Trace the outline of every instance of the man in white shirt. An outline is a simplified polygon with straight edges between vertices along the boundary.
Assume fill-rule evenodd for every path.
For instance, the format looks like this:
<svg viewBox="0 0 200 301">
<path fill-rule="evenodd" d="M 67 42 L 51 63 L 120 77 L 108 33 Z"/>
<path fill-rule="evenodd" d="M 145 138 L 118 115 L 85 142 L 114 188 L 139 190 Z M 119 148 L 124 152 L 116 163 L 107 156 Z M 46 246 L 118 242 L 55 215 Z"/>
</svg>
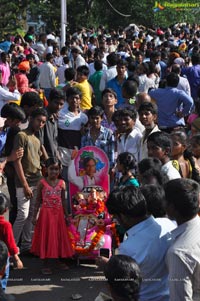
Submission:
<svg viewBox="0 0 200 301">
<path fill-rule="evenodd" d="M 46 45 L 47 39 L 46 35 L 47 34 L 44 33 L 40 34 L 39 39 L 39 41 L 37 42 L 38 43 L 34 45 L 34 48 L 37 52 L 38 57 L 39 55 L 40 60 L 44 61 L 45 56 L 46 52 L 47 44 Z"/>
<path fill-rule="evenodd" d="M 49 52 L 46 56 L 46 62 L 41 65 L 40 68 L 40 73 L 39 84 L 42 89 L 44 89 L 44 92 L 47 99 L 48 99 L 50 91 L 53 87 L 54 89 L 56 84 L 55 79 L 56 79 L 55 74 L 54 68 L 52 62 L 53 64 L 53 55 L 50 53 Z"/>
<path fill-rule="evenodd" d="M 177 74 L 178 74 L 179 78 L 179 82 L 177 86 L 177 89 L 184 91 L 184 92 L 190 96 L 191 96 L 191 91 L 189 82 L 187 78 L 185 77 L 180 76 L 181 72 L 181 69 L 179 64 L 174 64 L 172 65 L 172 69 L 171 71 Z"/>
<path fill-rule="evenodd" d="M 68 67 L 69 69 L 69 59 L 66 55 L 64 58 L 63 56 L 63 65 L 62 65 L 59 67 L 58 68 L 56 73 L 58 77 L 59 81 L 59 84 L 64 84 L 66 80 L 65 79 L 65 71 Z"/>
<path fill-rule="evenodd" d="M 76 47 L 75 47 L 71 50 L 71 54 L 73 58 L 73 60 L 72 64 L 74 69 L 76 69 L 81 66 L 86 65 L 87 65 L 86 61 L 85 60 L 80 53 L 79 49 Z"/>
<path fill-rule="evenodd" d="M 99 88 L 101 92 L 102 91 L 106 88 L 107 82 L 117 76 L 117 71 L 116 67 L 118 59 L 117 55 L 114 53 L 110 53 L 107 57 L 107 61 L 108 69 L 104 71 L 102 76 L 101 79 Z"/>
<path fill-rule="evenodd" d="M 62 176 L 66 181 L 68 177 L 68 166 L 71 161 L 71 157 L 72 151 L 76 148 L 80 149 L 81 145 L 81 129 L 88 121 L 87 115 L 83 113 L 80 109 L 80 104 L 82 95 L 79 89 L 74 87 L 70 87 L 67 91 L 66 95 L 67 101 L 59 113 L 58 118 L 58 141 L 60 156 L 63 168 L 62 172 L 63 172 Z"/>
<path fill-rule="evenodd" d="M 183 179 L 178 179 L 168 182 L 165 187 L 165 191 L 167 204 L 167 212 L 169 217 L 176 220 L 178 225 L 178 228 L 172 231 L 172 244 L 167 253 L 166 258 L 166 262 L 169 272 L 170 301 L 200 301 L 200 223 L 200 219 L 198 215 L 199 209 L 199 202 L 200 188 L 198 183 L 190 179 Z"/>
<path fill-rule="evenodd" d="M 97 48 L 98 42 L 97 38 L 93 36 L 91 36 L 89 40 L 88 49 L 93 53 L 94 53 L 96 48 Z"/>
<path fill-rule="evenodd" d="M 145 92 L 143 93 L 148 93 L 149 89 L 151 88 L 155 88 L 155 81 L 147 76 L 148 71 L 148 67 L 149 68 L 147 63 L 143 62 L 143 63 L 137 65 L 136 70 L 137 76 L 138 74 L 139 83 L 138 92 L 140 93 Z"/>
</svg>

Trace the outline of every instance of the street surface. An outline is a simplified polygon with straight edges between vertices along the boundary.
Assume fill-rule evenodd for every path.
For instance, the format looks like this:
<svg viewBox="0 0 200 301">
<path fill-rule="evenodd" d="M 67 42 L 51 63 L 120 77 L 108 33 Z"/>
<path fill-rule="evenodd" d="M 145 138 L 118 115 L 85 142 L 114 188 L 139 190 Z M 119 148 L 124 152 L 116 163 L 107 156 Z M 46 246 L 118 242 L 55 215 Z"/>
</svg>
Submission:
<svg viewBox="0 0 200 301">
<path fill-rule="evenodd" d="M 93 262 L 81 261 L 78 267 L 76 261 L 72 262 L 69 262 L 70 269 L 66 271 L 62 271 L 55 268 L 52 275 L 48 276 L 41 274 L 42 263 L 40 259 L 35 257 L 21 257 L 24 264 L 24 270 L 19 270 L 15 269 L 11 271 L 6 293 L 11 294 L 15 297 L 15 301 L 62 301 L 73 300 L 71 295 L 78 294 L 83 297 L 78 300 L 85 301 L 93 301 L 100 291 L 107 292 L 106 283 L 102 271 L 98 270 Z"/>
</svg>

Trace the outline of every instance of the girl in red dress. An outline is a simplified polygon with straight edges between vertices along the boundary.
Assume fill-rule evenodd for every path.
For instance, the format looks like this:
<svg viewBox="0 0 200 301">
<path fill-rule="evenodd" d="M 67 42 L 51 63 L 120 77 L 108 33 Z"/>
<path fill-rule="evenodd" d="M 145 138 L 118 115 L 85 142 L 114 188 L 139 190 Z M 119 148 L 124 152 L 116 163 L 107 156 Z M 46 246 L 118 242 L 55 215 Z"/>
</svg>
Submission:
<svg viewBox="0 0 200 301">
<path fill-rule="evenodd" d="M 61 166 L 59 160 L 56 158 L 50 158 L 46 161 L 47 177 L 41 179 L 38 185 L 38 191 L 33 220 L 33 224 L 36 224 L 32 244 L 31 252 L 44 260 L 44 268 L 42 269 L 42 273 L 47 275 L 52 273 L 51 269 L 48 266 L 48 259 L 53 258 L 63 258 L 72 257 L 73 251 L 69 235 L 67 228 L 66 221 L 68 222 L 68 216 L 65 199 L 65 191 L 66 189 L 64 180 L 58 178 L 60 173 Z M 59 263 L 61 269 L 68 269 L 68 266 L 60 262 Z M 41 206 L 38 219 L 37 217 L 40 206 Z"/>
</svg>

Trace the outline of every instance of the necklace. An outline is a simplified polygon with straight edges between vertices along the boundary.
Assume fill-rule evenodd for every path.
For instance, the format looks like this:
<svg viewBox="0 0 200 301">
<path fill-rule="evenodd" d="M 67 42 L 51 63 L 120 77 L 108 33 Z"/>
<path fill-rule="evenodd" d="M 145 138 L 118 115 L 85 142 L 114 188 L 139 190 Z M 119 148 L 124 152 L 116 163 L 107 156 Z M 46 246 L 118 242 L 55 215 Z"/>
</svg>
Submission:
<svg viewBox="0 0 200 301">
<path fill-rule="evenodd" d="M 90 134 L 91 136 L 93 141 L 97 141 L 96 140 L 98 137 L 100 133 L 100 131 L 98 128 L 98 132 L 95 130 L 92 131 L 91 129 Z"/>
</svg>

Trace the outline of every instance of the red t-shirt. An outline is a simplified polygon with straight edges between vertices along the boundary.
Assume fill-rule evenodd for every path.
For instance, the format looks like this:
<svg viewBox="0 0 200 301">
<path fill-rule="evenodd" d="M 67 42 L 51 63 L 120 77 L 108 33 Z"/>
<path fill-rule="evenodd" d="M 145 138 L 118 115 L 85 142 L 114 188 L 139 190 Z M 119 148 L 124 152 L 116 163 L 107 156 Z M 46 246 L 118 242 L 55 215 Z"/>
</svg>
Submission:
<svg viewBox="0 0 200 301">
<path fill-rule="evenodd" d="M 5 220 L 4 216 L 0 216 L 0 240 L 4 242 L 8 248 L 9 256 L 11 255 L 12 256 L 19 253 L 19 250 L 17 246 L 16 245 L 13 233 L 12 226 L 9 222 Z"/>
</svg>

